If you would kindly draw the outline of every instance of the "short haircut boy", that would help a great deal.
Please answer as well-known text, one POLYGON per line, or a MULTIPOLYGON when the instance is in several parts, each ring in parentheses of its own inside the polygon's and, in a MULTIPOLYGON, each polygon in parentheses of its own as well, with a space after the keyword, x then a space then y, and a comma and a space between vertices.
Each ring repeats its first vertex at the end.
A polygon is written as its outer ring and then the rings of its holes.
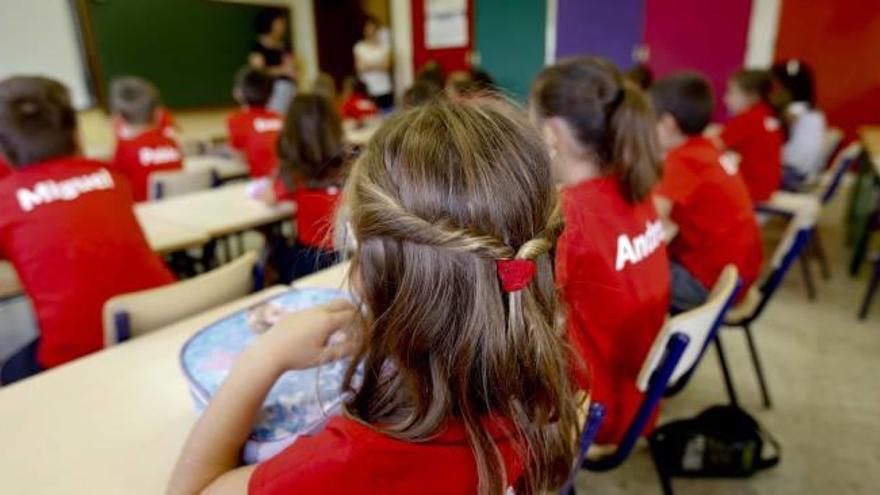
POLYGON ((732 78, 735 83, 743 92, 754 95, 765 101, 768 99, 772 88, 772 80, 769 71, 756 69, 741 69, 733 74, 732 78))
POLYGON ((679 72, 656 82, 650 87, 649 92, 658 117, 666 113, 670 114, 675 120, 680 130, 687 135, 700 135, 709 123, 712 116, 714 105, 714 98, 711 88, 706 80, 701 74, 694 72, 679 72))
POLYGON ((48 78, 36 76, 17 76, 0 81, 0 152, 14 169, 51 159, 74 155, 77 149, 76 128, 76 115, 71 103, 68 90, 63 84, 48 78))
POLYGON ((112 113, 120 115, 125 122, 132 125, 145 125, 150 124, 154 121, 159 103, 159 94, 157 89, 149 82, 141 78, 132 76, 127 76, 114 79, 111 85, 111 109, 112 113))
POLYGON ((244 103, 249 106, 260 107, 265 107, 272 95, 274 80, 265 70, 249 66, 245 66, 238 71, 235 78, 235 86, 239 93, 244 103))

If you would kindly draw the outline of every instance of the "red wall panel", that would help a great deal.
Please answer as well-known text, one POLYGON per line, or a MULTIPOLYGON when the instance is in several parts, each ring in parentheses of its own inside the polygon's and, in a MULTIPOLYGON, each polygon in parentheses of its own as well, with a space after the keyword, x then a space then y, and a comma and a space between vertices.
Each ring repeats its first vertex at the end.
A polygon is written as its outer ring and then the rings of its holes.
POLYGON ((830 124, 843 128, 851 138, 858 125, 880 122, 880 2, 873 0, 851 0, 844 2, 837 0, 783 0, 776 50, 777 59, 792 57, 800 58, 812 65, 816 73, 819 106, 825 111, 830 124))
POLYGON ((698 70, 709 78, 716 93, 716 117, 724 116, 726 112, 721 106, 721 99, 728 77, 743 65, 751 8, 751 0, 736 1, 674 0, 645 0, 645 42, 650 51, 649 65, 655 71, 655 77, 661 77, 675 71, 686 69, 698 70))
POLYGON ((416 72, 429 60, 435 60, 443 67, 447 74, 457 70, 469 70, 471 66, 469 59, 469 55, 472 50, 474 34, 473 27, 473 20, 474 0, 468 0, 468 18, 470 25, 470 33, 468 46, 458 48, 438 49, 428 50, 425 45, 425 0, 411 0, 412 29, 413 43, 413 67, 416 72))

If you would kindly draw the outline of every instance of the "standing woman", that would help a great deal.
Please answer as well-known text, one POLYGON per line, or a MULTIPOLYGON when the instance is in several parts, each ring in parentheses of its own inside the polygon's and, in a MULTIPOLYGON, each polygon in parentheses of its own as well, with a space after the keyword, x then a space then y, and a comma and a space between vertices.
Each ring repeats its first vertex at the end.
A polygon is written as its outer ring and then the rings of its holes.
POLYGON ((389 110, 393 104, 392 80, 390 72, 392 66, 390 41, 387 34, 387 29, 383 29, 377 19, 367 15, 363 30, 364 38, 355 44, 353 50, 356 71, 359 79, 365 84, 369 95, 381 110, 389 110))
POLYGON ((777 63, 772 67, 771 72, 777 88, 771 96, 787 131, 787 139, 783 146, 782 158, 783 164, 783 189, 796 190, 808 179, 819 173, 824 165, 824 145, 827 126, 825 115, 815 104, 814 78, 812 69, 801 60, 790 59, 777 63))
POLYGON ((288 105, 295 93, 297 76, 296 61, 290 44, 287 38, 288 32, 288 19, 286 14, 279 9, 265 8, 257 16, 255 22, 257 38, 253 45, 249 54, 249 65, 265 70, 274 78, 273 93, 267 107, 272 110, 283 115, 287 110, 288 105))

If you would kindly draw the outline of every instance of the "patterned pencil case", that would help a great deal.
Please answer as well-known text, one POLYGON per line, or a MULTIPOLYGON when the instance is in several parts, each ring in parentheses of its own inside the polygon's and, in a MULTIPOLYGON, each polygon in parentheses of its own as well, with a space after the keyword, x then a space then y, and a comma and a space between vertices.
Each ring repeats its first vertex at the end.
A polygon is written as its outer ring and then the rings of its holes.
MULTIPOLYGON (((330 289, 303 288, 291 290, 224 318, 199 331, 186 342, 180 353, 180 362, 198 411, 202 412, 225 379, 235 359, 259 334, 268 330, 282 314, 325 303, 338 298, 351 298, 348 293, 330 289)), ((309 369, 285 372, 272 388, 263 403, 257 423, 243 450, 243 461, 249 464, 265 460, 273 456, 295 441, 300 436, 319 431, 330 417, 339 413, 344 396, 341 390, 341 384, 350 360, 344 359, 309 369)))

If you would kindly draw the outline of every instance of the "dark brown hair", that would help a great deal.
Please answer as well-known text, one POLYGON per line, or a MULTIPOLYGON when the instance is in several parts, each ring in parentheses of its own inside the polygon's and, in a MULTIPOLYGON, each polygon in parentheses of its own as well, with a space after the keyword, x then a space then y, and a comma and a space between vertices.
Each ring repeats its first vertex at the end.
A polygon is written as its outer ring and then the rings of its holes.
POLYGON ((160 104, 159 92, 153 84, 141 78, 133 76, 125 76, 114 79, 111 85, 111 94, 110 103, 112 112, 119 115, 126 123, 134 125, 144 125, 152 123, 155 119, 157 109, 160 104))
POLYGON ((697 135, 701 134, 710 121, 714 107, 714 99, 711 87, 705 78, 701 74, 691 71, 684 71, 673 74, 658 81, 650 88, 649 92, 658 116, 667 113, 674 118, 680 130, 687 135, 697 135))
POLYGON ((77 151, 76 128, 76 115, 71 103, 67 88, 57 81, 43 77, 33 76, 17 76, 0 81, 0 150, 10 165, 16 168, 51 159, 74 155, 77 151))
POLYGON ((239 102, 250 106, 259 107, 264 107, 270 99, 273 91, 274 79, 263 69, 253 67, 248 65, 243 67, 236 73, 235 80, 235 87, 238 91, 243 102, 239 102))
POLYGON ((733 74, 731 79, 734 84, 745 93, 752 95, 763 101, 768 101, 772 86, 772 80, 769 71, 753 69, 741 69, 733 74))
POLYGON ((429 103, 436 99, 443 97, 443 89, 427 79, 415 81, 413 85, 404 92, 402 99, 403 108, 409 108, 429 103))
POLYGON ((460 102, 439 101, 393 114, 376 133, 353 168, 344 195, 357 247, 352 263, 352 281, 368 311, 362 329, 363 333, 345 384, 355 394, 347 406, 347 413, 395 438, 413 442, 430 441, 451 421, 462 422, 475 457, 480 494, 502 494, 507 486, 506 469, 494 439, 484 426, 491 417, 507 420, 525 472, 517 484, 517 493, 538 493, 558 486, 565 481, 574 456, 578 429, 573 387, 568 380, 567 359, 570 355, 557 322, 557 301, 550 250, 561 227, 548 156, 540 136, 521 113, 502 101, 476 98, 460 102), (522 291, 505 293, 498 280, 497 259, 533 259, 537 268, 533 281, 522 291), (355 391, 350 385, 356 365, 363 365, 363 381, 355 391))
POLYGON ((304 93, 295 96, 289 107, 283 128, 278 141, 277 150, 280 164, 279 175, 287 188, 294 189, 297 178, 314 187, 321 187, 323 182, 336 180, 344 161, 344 150, 340 118, 333 106, 326 98, 315 94, 304 93))
POLYGON ((614 174, 619 177, 627 199, 632 202, 642 201, 659 179, 661 171, 653 107, 643 91, 624 79, 619 70, 611 63, 599 57, 580 57, 566 60, 544 69, 533 84, 531 95, 532 104, 539 118, 561 117, 569 126, 582 146, 597 156, 605 174, 614 174))

